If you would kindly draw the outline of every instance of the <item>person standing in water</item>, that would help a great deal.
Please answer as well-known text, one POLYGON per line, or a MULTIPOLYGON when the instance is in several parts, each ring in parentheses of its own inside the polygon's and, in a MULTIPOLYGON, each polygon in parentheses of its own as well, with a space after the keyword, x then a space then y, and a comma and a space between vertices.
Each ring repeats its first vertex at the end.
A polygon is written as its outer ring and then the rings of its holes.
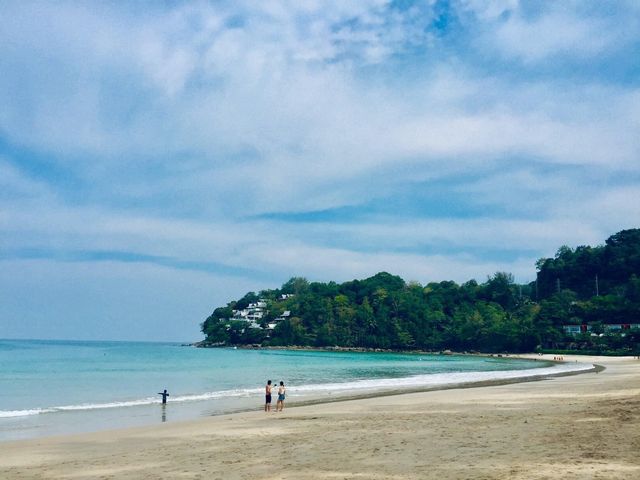
POLYGON ((278 398, 276 407, 276 411, 282 411, 284 406, 285 395, 286 391, 283 381, 280 381, 280 385, 278 389, 278 398))
POLYGON ((266 385, 265 388, 265 405, 264 409, 266 413, 271 411, 272 391, 272 381, 268 380, 266 385))
POLYGON ((163 390, 165 391, 157 393, 160 395, 162 395, 162 404, 166 404, 167 402, 167 398, 169 395, 166 389, 163 390))

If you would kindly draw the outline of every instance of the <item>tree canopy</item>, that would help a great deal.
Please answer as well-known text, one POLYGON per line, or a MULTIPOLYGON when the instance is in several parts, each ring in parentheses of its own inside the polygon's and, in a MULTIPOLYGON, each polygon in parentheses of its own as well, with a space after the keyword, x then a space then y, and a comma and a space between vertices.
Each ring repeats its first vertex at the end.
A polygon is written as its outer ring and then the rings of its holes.
POLYGON ((460 285, 452 281, 431 282, 423 285, 417 282, 407 282, 398 276, 383 271, 367 279, 336 283, 311 282, 295 276, 277 289, 248 293, 242 298, 215 309, 202 325, 206 344, 236 344, 289 345, 324 347, 331 346, 394 349, 501 351, 522 352, 545 347, 571 349, 638 351, 640 335, 632 331, 611 335, 601 335, 609 324, 640 323, 640 229, 623 230, 612 236, 601 246, 560 247, 554 258, 544 258, 536 262, 537 278, 532 284, 517 285, 509 272, 496 272, 483 283, 472 280, 460 285), (249 322, 237 314, 259 299, 267 303, 260 321, 249 322), (580 335, 568 335, 564 329, 565 325, 588 325, 580 335))

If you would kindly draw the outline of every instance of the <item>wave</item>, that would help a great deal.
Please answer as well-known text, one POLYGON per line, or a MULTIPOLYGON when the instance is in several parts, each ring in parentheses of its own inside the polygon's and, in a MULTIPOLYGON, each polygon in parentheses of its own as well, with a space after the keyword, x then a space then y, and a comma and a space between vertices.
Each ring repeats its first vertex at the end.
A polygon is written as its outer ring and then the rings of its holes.
POLYGON ((480 382, 487 381, 522 379, 541 376, 580 372, 593 369, 593 365, 584 363, 566 363, 545 367, 521 370, 441 373, 417 375, 409 377, 363 380, 347 383, 337 383, 313 385, 305 385, 290 389, 292 393, 299 392, 304 394, 318 392, 338 393, 355 391, 424 388, 480 382))
POLYGON ((18 410, 0 411, 0 418, 7 418, 27 416, 36 415, 44 413, 48 413, 54 411, 53 409, 41 408, 36 408, 38 409, 18 410))
MULTIPOLYGON (((369 391, 381 391, 388 390, 426 388, 486 381, 505 380, 525 378, 566 373, 573 373, 592 369, 594 365, 583 363, 564 363, 547 367, 519 370, 425 374, 399 378, 367 379, 353 381, 303 385, 287 387, 288 397, 304 397, 316 394, 344 394, 369 391)), ((97 410, 151 405, 158 403, 158 397, 147 397, 141 399, 100 403, 91 403, 19 410, 0 410, 0 418, 13 418, 60 412, 97 410)), ((170 403, 176 403, 213 400, 225 398, 248 398, 258 396, 263 392, 263 388, 246 388, 177 396, 169 398, 170 403)))
MULTIPOLYGON (((29 416, 49 413, 75 411, 82 411, 131 407, 150 405, 159 403, 158 397, 145 397, 147 398, 125 401, 117 401, 105 403, 90 403, 74 405, 69 405, 21 410, 0 411, 0 418, 7 418, 29 416)), ((214 400, 219 398, 232 397, 236 398, 241 397, 250 397, 258 394, 262 391, 261 387, 251 389, 240 389, 179 396, 173 397, 169 397, 170 403, 209 400, 214 400)))

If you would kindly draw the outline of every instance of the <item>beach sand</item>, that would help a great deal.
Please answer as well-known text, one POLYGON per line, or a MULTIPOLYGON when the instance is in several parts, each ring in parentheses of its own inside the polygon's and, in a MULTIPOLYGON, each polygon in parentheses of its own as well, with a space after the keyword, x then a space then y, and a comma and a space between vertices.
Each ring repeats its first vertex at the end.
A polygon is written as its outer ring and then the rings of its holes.
POLYGON ((288 405, 283 413, 251 412, 141 428, 14 442, 0 443, 0 478, 5 479, 152 479, 528 479, 640 479, 640 360, 629 358, 579 357, 564 356, 565 361, 578 361, 604 365, 605 371, 513 384, 415 393, 296 407, 288 405))

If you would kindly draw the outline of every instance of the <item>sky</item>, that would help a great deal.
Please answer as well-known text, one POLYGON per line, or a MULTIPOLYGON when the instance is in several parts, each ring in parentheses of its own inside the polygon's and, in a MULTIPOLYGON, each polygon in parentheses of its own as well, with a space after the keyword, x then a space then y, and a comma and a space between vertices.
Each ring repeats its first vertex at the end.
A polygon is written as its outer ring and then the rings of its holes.
POLYGON ((200 323, 216 308, 249 292, 278 287, 292 277, 341 282, 386 271, 417 282, 484 280, 497 271, 511 272, 519 284, 535 279, 535 260, 554 255, 560 246, 599 245, 618 230, 640 227, 640 3, 636 1, 390 0, 65 2, 0 1, 0 338, 190 341, 201 340, 200 323))

